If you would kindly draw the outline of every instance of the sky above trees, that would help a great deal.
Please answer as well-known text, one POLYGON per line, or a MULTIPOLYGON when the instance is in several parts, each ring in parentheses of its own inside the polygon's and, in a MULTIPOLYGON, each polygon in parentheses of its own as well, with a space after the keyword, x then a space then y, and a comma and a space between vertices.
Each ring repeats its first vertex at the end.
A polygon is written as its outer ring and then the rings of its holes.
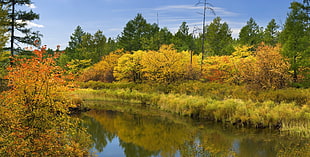
MULTIPOLYGON (((115 38, 121 33, 127 22, 135 17, 137 13, 141 13, 148 23, 158 23, 160 28, 167 27, 171 32, 175 33, 183 21, 187 22, 191 31, 198 28, 202 28, 202 14, 202 6, 195 6, 199 0, 158 0, 154 1, 146 0, 93 0, 89 1, 79 0, 33 0, 33 4, 28 9, 33 9, 36 13, 40 14, 40 20, 33 21, 31 25, 34 30, 38 30, 43 34, 42 43, 53 49, 59 44, 63 48, 68 47, 68 42, 75 28, 79 25, 87 32, 94 33, 98 30, 102 30, 105 36, 115 38)), ((252 16, 259 26, 265 27, 271 19, 275 19, 278 24, 283 24, 289 11, 288 7, 293 0, 231 0, 208 0, 213 6, 216 16, 213 15, 209 12, 206 19, 208 25, 217 15, 221 17, 223 21, 227 22, 233 33, 233 37, 237 37, 240 30, 252 16)))

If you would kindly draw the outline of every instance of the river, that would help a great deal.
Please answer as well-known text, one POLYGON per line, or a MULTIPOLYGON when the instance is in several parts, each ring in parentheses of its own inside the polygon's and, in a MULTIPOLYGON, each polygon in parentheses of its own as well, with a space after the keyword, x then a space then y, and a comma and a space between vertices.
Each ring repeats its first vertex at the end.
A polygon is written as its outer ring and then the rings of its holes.
POLYGON ((90 152, 100 157, 204 157, 215 156, 232 157, 236 156, 241 157, 274 157, 278 156, 289 157, 289 156, 304 157, 310 156, 310 142, 308 136, 297 134, 293 135, 289 133, 271 129, 260 129, 238 128, 233 126, 210 122, 203 120, 196 120, 186 117, 182 117, 146 107, 124 104, 120 104, 104 102, 91 102, 96 108, 82 114, 83 123, 82 124, 92 136, 93 143, 93 147, 90 152))

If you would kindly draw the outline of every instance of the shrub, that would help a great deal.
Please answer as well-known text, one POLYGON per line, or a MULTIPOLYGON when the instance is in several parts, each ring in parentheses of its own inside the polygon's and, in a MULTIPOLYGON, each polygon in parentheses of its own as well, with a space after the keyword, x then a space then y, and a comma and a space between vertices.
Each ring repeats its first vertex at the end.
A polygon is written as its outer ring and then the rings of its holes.
POLYGON ((8 68, 8 74, 5 78, 9 81, 10 90, 0 93, 0 156, 80 156, 87 155, 90 144, 89 137, 85 130, 79 126, 79 120, 69 116, 68 107, 74 107, 67 95, 71 88, 70 82, 66 81, 70 78, 63 76, 63 70, 55 64, 54 58, 47 56, 44 50, 40 51, 34 51, 35 55, 29 59, 14 59, 14 66, 8 68))

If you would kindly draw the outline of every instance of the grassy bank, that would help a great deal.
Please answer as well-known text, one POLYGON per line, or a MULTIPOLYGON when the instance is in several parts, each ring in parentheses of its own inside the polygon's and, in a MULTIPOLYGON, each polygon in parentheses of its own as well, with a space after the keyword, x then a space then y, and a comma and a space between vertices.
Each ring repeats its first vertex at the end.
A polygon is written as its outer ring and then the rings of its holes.
POLYGON ((91 89, 80 89, 75 93, 85 100, 116 100, 126 102, 140 103, 150 105, 165 111, 181 115, 227 123, 241 126, 263 128, 263 127, 278 128, 283 131, 290 130, 301 132, 309 132, 310 128, 309 89, 289 89, 273 91, 248 91, 241 87, 233 87, 220 84, 198 84, 190 83, 177 86, 177 88, 166 87, 170 92, 161 91, 154 85, 147 92, 144 88, 149 86, 144 84, 145 87, 141 87, 142 85, 133 86, 132 84, 124 84, 120 85, 114 84, 103 84, 110 87, 95 90, 91 89))

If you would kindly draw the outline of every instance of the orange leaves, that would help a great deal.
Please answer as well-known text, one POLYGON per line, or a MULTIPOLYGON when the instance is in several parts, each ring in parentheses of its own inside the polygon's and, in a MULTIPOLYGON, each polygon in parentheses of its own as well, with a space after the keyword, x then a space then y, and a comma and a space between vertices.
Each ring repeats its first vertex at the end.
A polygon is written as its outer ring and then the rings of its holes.
MULTIPOLYGON (((73 132, 70 127, 74 128, 75 131, 81 131, 76 123, 72 123, 72 119, 68 114, 68 108, 72 105, 67 94, 70 88, 70 83, 61 68, 56 66, 55 59, 57 56, 50 56, 43 50, 36 50, 31 58, 14 59, 14 66, 8 68, 8 74, 6 77, 9 81, 10 90, 1 93, 0 97, 5 99, 0 100, 0 119, 1 125, 0 132, 0 136, 6 142, 5 146, 6 150, 0 150, 0 153, 3 153, 7 156, 31 156, 33 152, 42 155, 46 153, 50 155, 64 155, 68 153, 86 153, 87 141, 78 147, 72 152, 66 152, 62 145, 64 144, 71 143, 71 140, 78 138, 68 132, 73 132), (59 152, 59 154, 55 154, 55 150, 59 152), (17 143, 13 143, 10 141, 17 141, 17 143), (50 149, 51 147, 55 147, 55 149, 50 149)), ((81 133, 87 136, 83 130, 81 133)))
POLYGON ((284 57, 280 54, 280 50, 281 50, 279 45, 275 47, 260 45, 262 46, 258 47, 254 55, 255 59, 255 61, 248 64, 246 68, 244 67, 242 68, 243 72, 241 74, 245 82, 248 84, 258 88, 269 89, 276 89, 285 87, 289 81, 289 77, 288 73, 290 65, 284 57))
POLYGON ((269 46, 262 45, 255 50, 257 51, 250 51, 251 47, 247 46, 236 47, 236 51, 230 56, 215 56, 207 57, 204 62, 203 69, 203 74, 204 78, 210 81, 220 82, 241 83, 245 83, 249 85, 254 88, 260 88, 267 89, 271 88, 274 89, 278 88, 282 88, 286 86, 289 80, 288 72, 290 66, 283 56, 280 53, 280 46, 273 47, 269 46))
POLYGON ((115 79, 113 73, 114 67, 117 65, 118 61, 118 60, 121 56, 121 50, 116 50, 116 51, 111 53, 108 55, 103 57, 102 60, 91 67, 87 69, 86 68, 81 76, 79 76, 78 80, 83 81, 87 81, 92 80, 96 81, 109 82, 113 82, 115 79))

